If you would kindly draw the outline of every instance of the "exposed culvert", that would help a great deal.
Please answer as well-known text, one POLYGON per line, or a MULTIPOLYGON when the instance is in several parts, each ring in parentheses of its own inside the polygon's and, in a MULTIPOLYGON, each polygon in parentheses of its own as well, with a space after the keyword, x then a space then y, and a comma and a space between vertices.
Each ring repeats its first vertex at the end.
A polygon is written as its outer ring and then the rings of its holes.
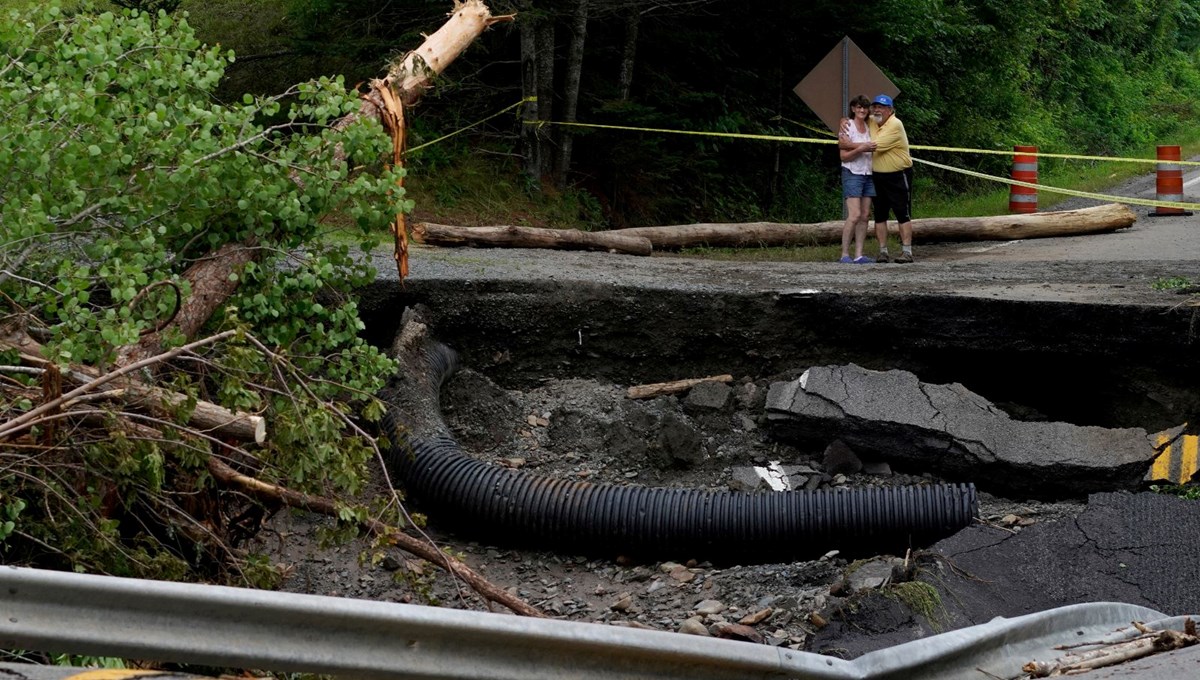
POLYGON ((388 439, 387 460, 395 481, 433 520, 489 542, 528 545, 593 555, 669 559, 698 559, 724 562, 810 558, 834 549, 849 555, 889 553, 926 545, 968 526, 978 514, 974 485, 955 484, 755 493, 700 489, 658 488, 579 482, 545 477, 481 462, 467 455, 449 434, 437 406, 440 386, 456 367, 456 355, 451 349, 428 338, 421 323, 407 323, 393 348, 403 368, 380 396, 390 405, 383 424, 388 439))

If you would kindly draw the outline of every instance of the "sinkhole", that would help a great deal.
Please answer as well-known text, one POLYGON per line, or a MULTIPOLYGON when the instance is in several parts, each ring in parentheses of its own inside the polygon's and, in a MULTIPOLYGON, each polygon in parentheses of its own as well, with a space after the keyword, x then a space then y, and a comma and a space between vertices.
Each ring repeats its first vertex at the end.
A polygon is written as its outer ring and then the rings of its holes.
POLYGON ((1200 362, 1193 309, 1135 305, 1000 300, 944 295, 844 294, 802 291, 733 293, 651 289, 580 283, 434 280, 408 282, 405 287, 383 280, 364 290, 360 302, 369 340, 382 346, 390 344, 405 306, 421 303, 429 308, 436 337, 459 352, 464 364, 509 389, 521 389, 548 378, 581 377, 632 385, 719 374, 764 377, 811 366, 853 364, 874 370, 902 369, 929 383, 957 383, 995 403, 1016 419, 1055 421, 1112 428, 1139 427, 1151 433, 1200 420, 1200 362))

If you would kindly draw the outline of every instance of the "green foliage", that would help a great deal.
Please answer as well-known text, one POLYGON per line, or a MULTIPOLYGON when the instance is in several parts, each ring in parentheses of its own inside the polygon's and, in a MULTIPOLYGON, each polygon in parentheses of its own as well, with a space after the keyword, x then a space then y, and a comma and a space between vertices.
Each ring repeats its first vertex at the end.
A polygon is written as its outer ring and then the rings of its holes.
POLYGON ((1150 488, 1153 492, 1163 494, 1176 496, 1188 500, 1200 500, 1200 487, 1194 484, 1182 485, 1170 484, 1168 485, 1152 485, 1150 488))
POLYGON ((936 587, 926 582, 914 580, 910 581, 893 583, 880 591, 885 597, 899 601, 912 611, 924 617, 935 631, 941 630, 942 624, 938 617, 938 609, 944 614, 944 606, 940 594, 936 587))
POLYGON ((1170 277, 1157 279, 1152 285, 1152 289, 1160 291, 1170 291, 1188 288, 1193 285, 1190 279, 1180 276, 1170 277))
MULTIPOLYGON (((0 182, 0 268, 14 274, 0 278, 0 323, 16 322, 45 336, 48 358, 59 364, 113 365, 120 350, 175 314, 174 288, 187 300, 195 291, 183 272, 228 244, 257 245, 259 258, 238 275, 238 290, 209 322, 209 330, 235 333, 197 349, 186 362, 160 368, 160 379, 189 397, 172 411, 175 421, 185 424, 197 399, 267 415, 269 440, 252 472, 268 481, 320 492, 357 492, 373 443, 350 430, 350 422, 382 414, 374 393, 393 369, 391 361, 357 337, 363 326, 348 292, 373 274, 355 263, 344 245, 324 245, 325 217, 334 211, 349 218, 363 237, 379 233, 396 213, 412 207, 396 184, 401 171, 361 172, 391 147, 376 125, 356 124, 337 131, 331 124, 359 104, 340 78, 319 78, 276 96, 246 96, 238 105, 218 105, 211 96, 234 55, 200 43, 186 20, 163 13, 64 12, 57 3, 9 13, 0 24, 0 134, 7 154, 0 182), (334 149, 342 149, 352 162, 340 161, 334 149)), ((230 552, 206 539, 201 527, 220 518, 193 508, 218 495, 203 467, 213 441, 188 429, 113 412, 102 404, 70 438, 38 422, 14 454, 20 474, 0 476, 0 558, 9 563, 35 561, 66 569, 181 579, 197 568, 225 569, 230 552), (130 423, 152 426, 153 438, 130 423)), ((0 423, 30 410, 41 396, 31 378, 18 376, 0 389, 0 423)), ((264 583, 263 570, 251 562, 241 565, 244 580, 264 583)), ((185 341, 177 334, 165 338, 168 347, 185 341)))

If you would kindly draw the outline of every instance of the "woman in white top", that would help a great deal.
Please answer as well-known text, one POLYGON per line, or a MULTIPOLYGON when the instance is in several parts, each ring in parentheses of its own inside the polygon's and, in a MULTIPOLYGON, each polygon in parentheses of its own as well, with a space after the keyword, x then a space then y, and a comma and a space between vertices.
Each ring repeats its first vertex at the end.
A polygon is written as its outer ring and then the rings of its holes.
POLYGON ((840 262, 862 264, 874 261, 862 255, 872 200, 876 194, 872 178, 872 153, 876 145, 871 141, 867 123, 870 106, 869 98, 859 94, 849 102, 849 117, 841 120, 839 127, 839 148, 842 170, 842 183, 847 217, 843 230, 840 262), (852 232, 855 240, 855 255, 852 259, 848 251, 852 232))

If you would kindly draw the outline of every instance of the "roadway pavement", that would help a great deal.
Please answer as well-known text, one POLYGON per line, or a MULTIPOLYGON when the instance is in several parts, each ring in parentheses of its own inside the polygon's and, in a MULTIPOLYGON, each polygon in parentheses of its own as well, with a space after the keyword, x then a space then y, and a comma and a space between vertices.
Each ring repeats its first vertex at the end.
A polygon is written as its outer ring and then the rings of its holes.
MULTIPOLYGON (((1139 205, 1129 205, 1138 219, 1132 227, 1105 234, 1055 238, 1046 238, 964 244, 941 244, 920 249, 923 259, 975 262, 1082 262, 1093 261, 1116 262, 1200 262, 1200 215, 1153 216, 1158 209, 1139 205)), ((1139 176, 1105 191, 1108 195, 1156 200, 1156 175, 1151 173, 1139 176)), ((1184 202, 1200 203, 1200 167, 1184 167, 1184 202)), ((1048 210, 1071 210, 1100 205, 1105 201, 1071 197, 1048 210)), ((915 210, 919 218, 920 207, 919 196, 915 198, 915 210)), ((1200 156, 1188 160, 1198 161, 1200 156)))

